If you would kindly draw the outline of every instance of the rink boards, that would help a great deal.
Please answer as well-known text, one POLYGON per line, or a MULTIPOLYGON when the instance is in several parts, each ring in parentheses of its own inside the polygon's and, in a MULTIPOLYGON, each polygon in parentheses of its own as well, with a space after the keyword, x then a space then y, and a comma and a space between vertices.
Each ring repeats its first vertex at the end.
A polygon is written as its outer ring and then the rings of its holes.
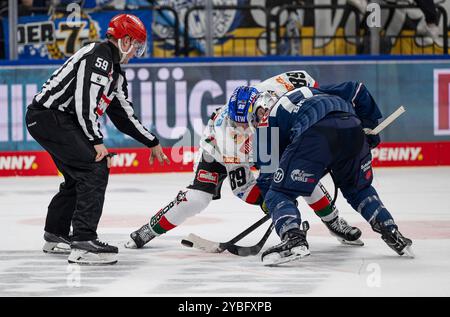
MULTIPOLYGON (((373 159, 373 165, 376 167, 395 167, 408 166, 412 167, 425 166, 450 166, 450 142, 431 142, 423 143, 418 142, 414 143, 384 143, 372 151, 373 159)), ((171 159, 171 164, 163 166, 156 162, 153 166, 148 163, 149 151, 147 148, 110 149, 110 152, 116 152, 117 154, 113 159, 113 165, 111 169, 112 174, 162 173, 171 172, 187 172, 192 171, 195 154, 199 148, 196 147, 167 147, 163 150, 171 159)), ((0 153, 0 177, 5 176, 46 176, 57 175, 58 172, 48 153, 40 151, 31 151, 27 152, 8 152, 0 153)))
MULTIPOLYGON (((373 58, 366 55, 350 58, 276 58, 188 59, 143 60, 125 67, 129 93, 137 115, 145 126, 158 136, 161 144, 172 159, 171 166, 151 166, 147 163, 148 151, 130 138, 118 132, 106 115, 101 120, 102 131, 107 148, 118 153, 111 173, 142 173, 191 171, 194 153, 205 125, 216 108, 226 103, 234 88, 239 85, 252 84, 279 73, 296 69, 303 69, 310 73, 321 85, 352 80, 364 82, 373 95, 385 116, 391 113, 400 105, 404 105, 408 112, 382 133, 382 146, 373 151, 374 166, 429 166, 450 165, 450 66, 446 57, 373 58)), ((0 176, 56 175, 57 171, 49 157, 28 133, 24 120, 27 105, 58 65, 22 65, 15 64, 0 66, 0 176)))

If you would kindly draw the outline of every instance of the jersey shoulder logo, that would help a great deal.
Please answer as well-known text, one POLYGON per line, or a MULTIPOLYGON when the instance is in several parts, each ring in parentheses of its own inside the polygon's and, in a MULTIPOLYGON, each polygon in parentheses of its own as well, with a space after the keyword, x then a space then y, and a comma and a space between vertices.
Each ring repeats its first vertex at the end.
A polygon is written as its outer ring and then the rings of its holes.
POLYGON ((91 75, 91 82, 102 86, 106 86, 108 82, 108 77, 94 72, 91 75))

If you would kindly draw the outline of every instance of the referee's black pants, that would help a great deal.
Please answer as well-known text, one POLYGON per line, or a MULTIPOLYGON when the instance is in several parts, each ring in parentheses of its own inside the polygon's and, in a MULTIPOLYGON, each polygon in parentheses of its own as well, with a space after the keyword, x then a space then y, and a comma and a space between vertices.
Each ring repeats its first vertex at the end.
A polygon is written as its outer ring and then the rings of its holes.
POLYGON ((84 134, 81 128, 75 121, 75 117, 57 110, 40 110, 28 109, 26 116, 26 121, 29 133, 51 156, 55 164, 64 177, 64 181, 60 186, 59 191, 53 198, 49 206, 46 220, 45 231, 59 235, 69 235, 71 223, 74 231, 72 241, 89 241, 97 238, 97 228, 102 212, 106 188, 108 183, 109 171, 106 160, 95 162, 96 152, 93 146, 84 134))

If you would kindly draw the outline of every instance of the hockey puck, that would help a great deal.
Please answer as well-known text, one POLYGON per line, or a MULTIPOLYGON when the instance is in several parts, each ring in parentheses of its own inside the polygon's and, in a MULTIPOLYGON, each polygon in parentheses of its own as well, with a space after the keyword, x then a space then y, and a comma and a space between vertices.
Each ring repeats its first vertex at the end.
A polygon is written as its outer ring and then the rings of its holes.
POLYGON ((181 239, 181 244, 184 246, 189 247, 193 247, 193 242, 192 242, 188 240, 183 239, 182 241, 181 239))

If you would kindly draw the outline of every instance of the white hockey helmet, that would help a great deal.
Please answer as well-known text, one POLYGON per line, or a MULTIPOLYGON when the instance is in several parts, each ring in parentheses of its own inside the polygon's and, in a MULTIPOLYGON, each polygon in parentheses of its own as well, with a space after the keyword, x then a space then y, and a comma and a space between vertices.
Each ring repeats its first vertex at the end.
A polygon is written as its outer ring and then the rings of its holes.
POLYGON ((265 111, 269 109, 276 103, 277 99, 277 98, 273 93, 269 91, 265 91, 265 92, 260 93, 258 97, 255 102, 254 107, 255 111, 253 112, 257 113, 258 109, 258 108, 262 107, 265 111))

